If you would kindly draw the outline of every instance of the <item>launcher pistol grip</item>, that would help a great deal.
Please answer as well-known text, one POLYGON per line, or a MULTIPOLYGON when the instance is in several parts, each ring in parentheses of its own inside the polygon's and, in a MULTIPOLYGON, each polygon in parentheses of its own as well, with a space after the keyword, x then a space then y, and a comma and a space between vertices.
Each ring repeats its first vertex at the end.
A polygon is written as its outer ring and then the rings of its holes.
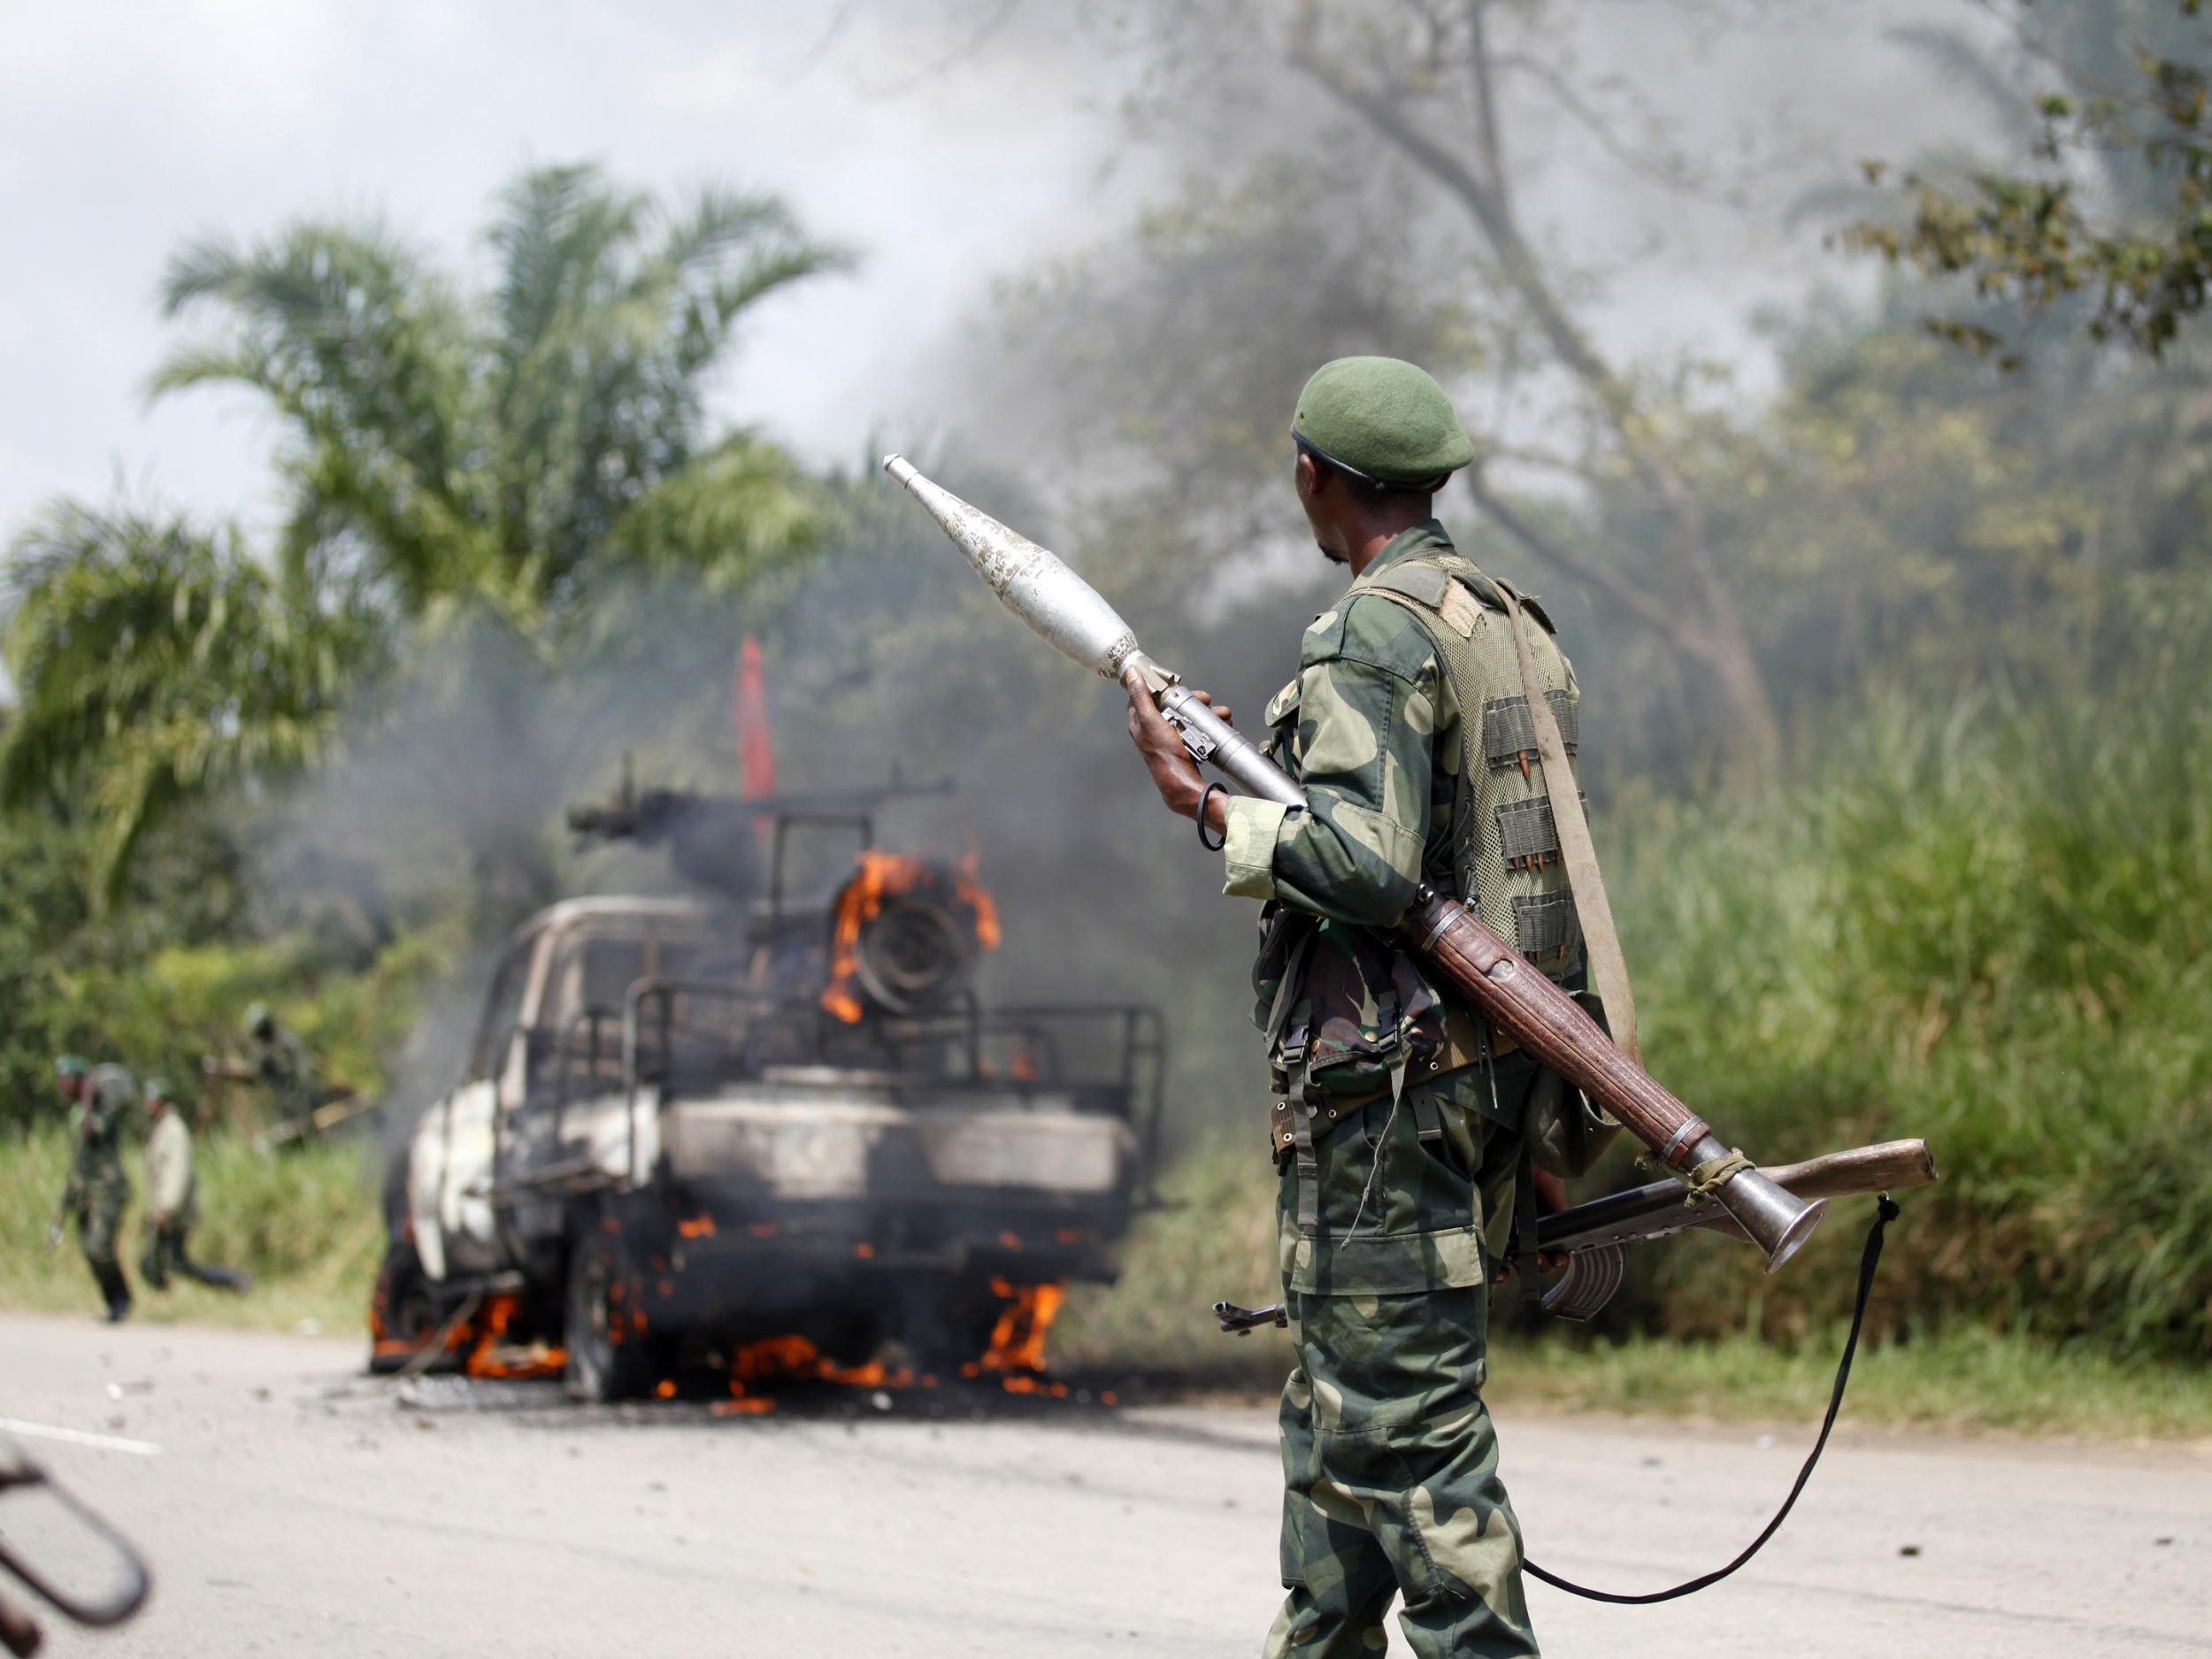
POLYGON ((1253 1329, 1271 1326, 1286 1329, 1289 1322, 1286 1304, 1279 1303, 1256 1309, 1249 1309, 1225 1300, 1213 1303, 1212 1311, 1223 1333, 1248 1336, 1253 1329))

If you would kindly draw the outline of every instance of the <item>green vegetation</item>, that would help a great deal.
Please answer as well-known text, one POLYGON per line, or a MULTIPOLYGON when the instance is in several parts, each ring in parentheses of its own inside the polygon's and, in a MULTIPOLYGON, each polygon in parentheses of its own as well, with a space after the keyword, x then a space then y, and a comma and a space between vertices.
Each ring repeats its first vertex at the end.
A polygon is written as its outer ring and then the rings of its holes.
MULTIPOLYGON (((1900 184, 1911 209, 1907 223, 1862 223, 1846 234, 1850 245, 1940 276, 1969 278, 1983 317, 1931 319, 1931 330, 1985 354, 2006 348, 2002 308, 2084 314, 2092 338, 2118 340, 2155 358, 2212 297, 2212 81, 2202 60, 2209 32, 2202 0, 2135 0, 2105 8, 2035 5, 2032 0, 2007 0, 1986 8, 2009 26, 2036 81, 2034 173, 2021 174, 2002 165, 1906 172, 1900 184)), ((1992 84, 2006 81, 1947 30, 1921 30, 1992 84)), ((1869 162, 1869 178, 1878 182, 1887 169, 1869 162)))
MULTIPOLYGON (((1645 124, 1632 89, 1517 127, 1563 83, 1561 8, 1334 0, 1264 19, 1233 8, 1133 7, 1162 72, 1146 113, 1208 157, 1187 193, 1007 293, 999 378, 1049 390, 1018 408, 1019 477, 931 467, 1095 574, 1154 650, 1253 711, 1289 672, 1294 624, 1335 597, 1337 572, 1283 578, 1282 412, 1317 356, 1382 349, 1432 364, 1479 429, 1474 493, 1440 506, 1476 557, 1546 596, 1588 700, 1583 766, 1658 1074, 1764 1158, 1920 1133, 1946 1172, 1893 1232, 1856 1409, 1887 1419, 2203 1433, 2212 1328, 2212 745, 2208 350, 2187 280, 2097 291, 2100 262, 2200 184, 2201 50, 2162 81, 2168 102, 2094 111, 2145 142, 2092 154, 2083 111, 2036 103, 2045 67, 1981 62, 1965 79, 2014 140, 1998 179, 2044 159, 2101 178, 2062 204, 2113 214, 2114 244, 2062 212, 1968 224, 1958 270, 1996 271, 2014 230, 2075 239, 2028 366, 1998 376, 1922 326, 1946 293, 1904 258, 1878 295, 1777 302, 1772 394, 1740 396, 1723 365, 1669 358, 1586 314, 1590 273, 1519 225, 1518 157, 1571 171, 1645 124), (2095 292, 2156 362, 2087 337, 2095 292), (1203 126, 1239 110, 1235 143, 1203 126)), ((144 505, 58 503, 19 533, 0 596, 15 702, 0 726, 0 1124, 50 1123, 50 1056, 70 1048, 162 1068, 189 1091, 249 999, 268 999, 335 1077, 370 1090, 440 1070, 436 1026, 481 993, 468 957, 563 884, 553 809, 637 742, 689 782, 716 764, 732 648, 749 631, 768 646, 787 784, 959 774, 968 789, 934 825, 951 846, 976 840, 1008 909, 1000 984, 1171 1008, 1179 1208, 1146 1220, 1119 1294, 1079 1295, 1061 1345, 1068 1360, 1263 1383, 1270 1340, 1215 1337, 1205 1302, 1271 1296, 1269 1182, 1247 1138, 1260 1062, 1243 1016, 1249 918, 1154 809, 1100 689, 1017 634, 926 524, 869 472, 809 477, 764 435, 713 428, 703 390, 754 300, 839 263, 772 201, 709 193, 672 208, 573 167, 526 173, 494 210, 480 290, 380 226, 310 223, 178 252, 165 298, 213 330, 160 370, 159 387, 245 386, 278 416, 288 523, 267 549, 144 505)), ((1711 1238, 1647 1250, 1601 1331, 1506 1348, 1504 1397, 1802 1416, 1824 1387, 1865 1207, 1850 1206, 1780 1279, 1711 1238)), ((360 1298, 373 1204, 336 1152, 268 1164, 211 1138, 208 1248, 273 1277, 251 1304, 173 1301, 229 1317, 360 1298), (326 1209, 273 1190, 297 1173, 326 1209)), ((0 1297, 77 1307, 76 1263, 42 1254, 57 1142, 42 1127, 0 1145, 10 1229, 0 1297)), ((2038 5, 2108 83, 2133 86, 2132 40, 2108 7, 2038 5)), ((1972 171, 1924 170, 1976 212, 1972 171)), ((1974 327, 2013 322, 2005 276, 1974 327)), ((2170 70, 2195 36, 2146 35, 2170 70)), ((1632 142, 1662 173, 1694 160, 1632 142)))
MULTIPOLYGON (((2130 618, 2139 660, 2094 693, 2078 686, 2031 710, 1982 701, 1957 703, 1939 721, 1911 698, 1872 698, 1818 778, 1760 803, 1654 813, 1657 828, 1624 836, 1624 930, 1640 968, 1647 1057, 1671 1085, 1771 1159, 1907 1133, 1925 1135, 1946 1173, 1941 1187, 1916 1199, 1887 1271, 1878 1327, 1903 1333, 1960 1326, 2096 1344, 2112 1356, 2212 1354, 2212 1033, 2203 1017, 2212 987, 2212 723, 2185 667, 2203 658, 2200 618, 2130 618)), ((1855 1240, 1838 1227, 1770 1285, 1727 1252, 1673 1251, 1650 1279, 1644 1321, 1668 1333, 1710 1334, 1736 1326, 1747 1302, 1763 1297, 1763 1329, 1786 1336, 1839 1315, 1855 1240)))
MULTIPOLYGON (((157 396, 211 387, 243 388, 265 401, 284 434, 274 457, 290 512, 265 558, 233 530, 204 531, 169 513, 60 500, 19 533, 0 580, 4 657, 18 703, 0 735, 0 806, 66 808, 97 818, 88 849, 102 896, 117 897, 142 836, 190 803, 232 797, 317 760, 337 741, 339 716, 442 640, 505 668, 473 681, 511 749, 528 744, 526 662, 558 650, 572 659, 605 621, 610 585, 677 570, 730 593, 815 543, 819 503, 789 457, 753 433, 710 429, 704 396, 746 311, 772 292, 845 264, 842 251, 809 239, 778 200, 710 188, 677 204, 614 185, 589 165, 528 170, 503 192, 486 232, 495 280, 475 296, 380 224, 303 220, 250 248, 214 236, 180 247, 162 285, 167 314, 211 320, 203 337, 173 351, 152 379, 157 396)), ((495 867, 536 863, 477 784, 453 791, 455 816, 481 825, 471 850, 485 888, 495 867)))
MULTIPOLYGON (((253 1272, 257 1286, 243 1298, 185 1282, 160 1294, 145 1288, 136 1271, 142 1208, 134 1202, 126 1231, 122 1261, 138 1297, 137 1316, 292 1328, 309 1319, 326 1333, 365 1332, 368 1298, 384 1240, 363 1146, 357 1141, 317 1145, 275 1159, 256 1152, 236 1136, 215 1133, 201 1136, 197 1149, 202 1217, 191 1240, 196 1258, 253 1272)), ((67 1140, 58 1125, 40 1129, 10 1142, 0 1160, 0 1307, 87 1313, 97 1304, 72 1233, 50 1248, 45 1230, 67 1170, 67 1140)), ((134 1185, 143 1197, 143 1163, 135 1156, 127 1162, 134 1185)))
MULTIPOLYGON (((1127 1370, 1182 1388, 1248 1394, 1271 1394, 1291 1361, 1281 1334, 1265 1331, 1239 1338, 1219 1334, 1205 1310, 1222 1296, 1252 1305, 1273 1301, 1273 1182, 1262 1153, 1217 1141, 1187 1157, 1166 1183, 1173 1207, 1146 1217, 1125 1253, 1125 1277, 1115 1288, 1078 1287, 1053 1337, 1055 1363, 1110 1373, 1127 1370)), ((2152 1437, 2200 1440, 2212 1434, 2212 1377, 2200 1363, 2120 1356, 2097 1341, 2060 1342, 1961 1323, 1926 1335, 1872 1325, 1854 1369, 1845 1422, 1951 1430, 2055 1432, 2099 1439, 2152 1437)), ((1845 1332, 1840 1320, 1803 1323, 1792 1334, 1756 1333, 1765 1310, 1755 1298, 1735 1296, 1732 1320, 1701 1336, 1578 1332, 1548 1325, 1533 1335, 1516 1330, 1509 1288, 1495 1304, 1490 1397, 1500 1410, 1578 1410, 1807 1425, 1824 1409, 1845 1332)), ((1882 1304, 1894 1307, 1899 1280, 1916 1257, 1953 1254, 1936 1237, 1939 1211, 1925 1194, 1909 1195, 1885 1257, 1882 1304)), ((1832 1224, 1839 1255, 1855 1257, 1872 1210, 1865 1200, 1840 1204, 1832 1224)), ((1698 1248, 1678 1240, 1632 1257, 1631 1289, 1640 1291, 1669 1252, 1698 1248)), ((1707 1258, 1709 1310, 1735 1286, 1734 1262, 1707 1258)), ((1770 1286, 1803 1285, 1821 1273, 1847 1277, 1850 1263, 1832 1260, 1770 1286)))

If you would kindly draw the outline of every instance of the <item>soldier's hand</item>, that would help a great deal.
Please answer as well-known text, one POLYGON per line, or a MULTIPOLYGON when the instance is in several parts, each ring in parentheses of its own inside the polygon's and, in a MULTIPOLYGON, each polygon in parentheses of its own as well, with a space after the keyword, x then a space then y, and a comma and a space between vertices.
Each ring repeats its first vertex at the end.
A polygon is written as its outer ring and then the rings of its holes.
POLYGON ((1157 710, 1141 676, 1133 670, 1124 680, 1129 696, 1127 730, 1165 804, 1180 817, 1193 818, 1203 787, 1197 767, 1175 729, 1157 710))
POLYGON ((58 1248, 64 1240, 64 1231, 62 1224, 58 1221, 50 1222, 47 1237, 50 1248, 58 1248))

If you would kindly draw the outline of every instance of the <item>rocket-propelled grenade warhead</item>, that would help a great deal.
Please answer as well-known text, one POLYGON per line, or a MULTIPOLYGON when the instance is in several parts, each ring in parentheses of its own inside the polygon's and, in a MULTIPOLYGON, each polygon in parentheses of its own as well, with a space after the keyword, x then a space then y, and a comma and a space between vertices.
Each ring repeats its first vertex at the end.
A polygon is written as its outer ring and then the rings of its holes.
POLYGON ((1133 671, 1197 762, 1214 766, 1247 792, 1288 805, 1304 805, 1303 791, 1256 746, 1141 651, 1131 627, 1100 594, 1058 557, 921 474, 912 463, 895 454, 885 457, 883 469, 922 504, 1007 608, 1064 655, 1110 680, 1124 681, 1133 671))
POLYGON ((1138 647, 1134 633, 1107 601, 1056 556, 919 473, 911 462, 896 454, 885 457, 883 469, 922 503, 978 573, 1010 610, 1063 654, 1110 680, 1119 680, 1138 647))

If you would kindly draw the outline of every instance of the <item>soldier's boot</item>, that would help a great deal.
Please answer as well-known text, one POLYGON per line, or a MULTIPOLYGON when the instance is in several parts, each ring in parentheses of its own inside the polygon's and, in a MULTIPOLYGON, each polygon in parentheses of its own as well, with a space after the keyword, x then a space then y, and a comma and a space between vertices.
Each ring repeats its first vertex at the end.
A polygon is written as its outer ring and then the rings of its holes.
POLYGON ((253 1282, 250 1274, 242 1271, 186 1262, 181 1270, 196 1281, 210 1286, 242 1294, 250 1289, 253 1282))
POLYGON ((119 1323, 127 1317, 133 1308, 133 1298, 127 1280, 119 1264, 111 1260, 94 1263, 94 1271, 107 1304, 107 1319, 112 1323, 119 1323))

